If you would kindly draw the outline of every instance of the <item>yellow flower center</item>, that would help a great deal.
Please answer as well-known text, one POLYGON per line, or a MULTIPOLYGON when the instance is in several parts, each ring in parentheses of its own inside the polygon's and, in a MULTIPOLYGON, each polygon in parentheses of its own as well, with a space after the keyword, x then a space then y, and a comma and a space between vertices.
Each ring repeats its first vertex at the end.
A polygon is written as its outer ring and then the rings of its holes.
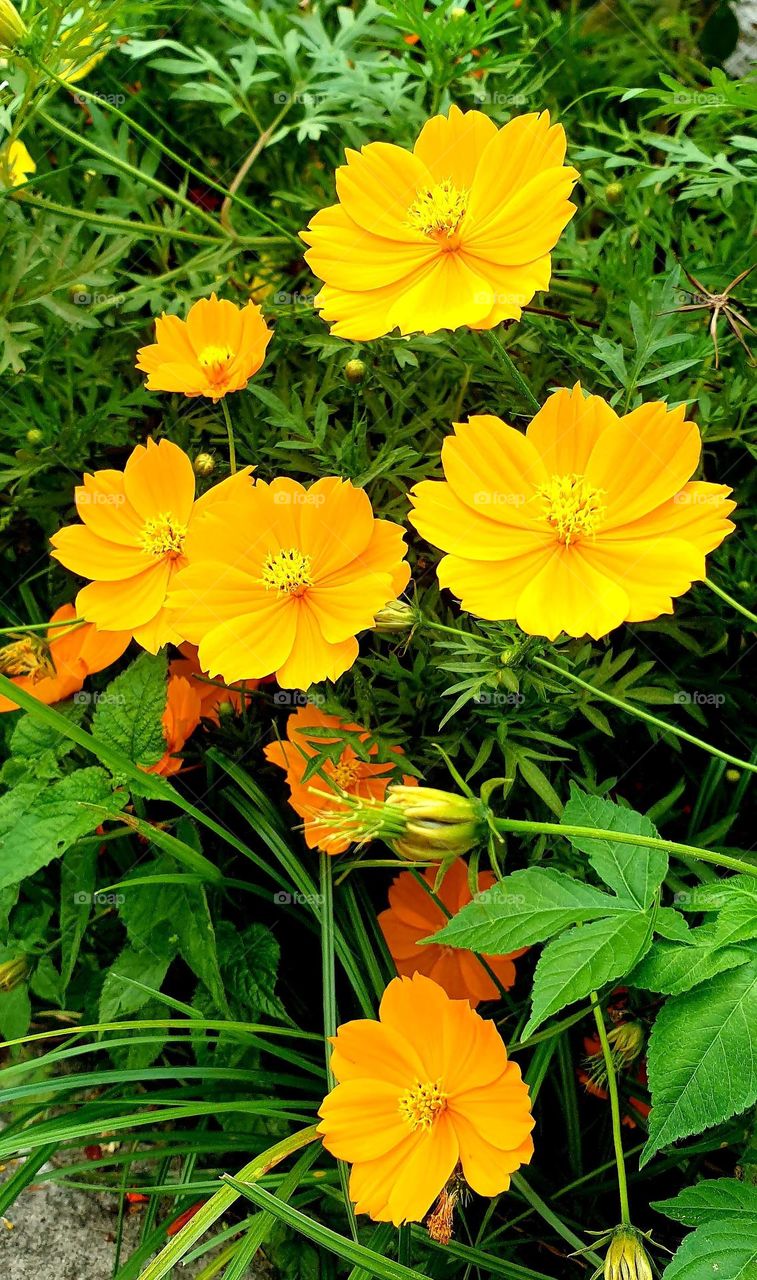
POLYGON ((31 677, 33 684, 45 677, 55 677, 56 670, 48 644, 40 637, 28 635, 0 648, 0 672, 9 677, 31 677))
POLYGON ((445 179, 440 183, 420 189, 416 194, 416 198, 408 211, 408 224, 428 236, 441 242, 448 248, 456 247, 456 231, 466 211, 468 200, 468 193, 467 189, 458 190, 450 179, 445 179))
POLYGON ((311 558, 294 547, 269 554, 263 565, 261 579, 266 589, 276 589, 295 597, 301 597, 313 583, 311 573, 311 558))
POLYGON ((545 517, 556 533, 558 541, 568 546, 586 536, 594 536, 607 510, 600 501, 604 490, 593 487, 583 475, 567 474, 561 476, 553 475, 548 483, 537 488, 537 496, 543 500, 545 517))
POLYGON ((182 554, 187 527, 176 520, 170 512, 166 512, 145 521, 140 537, 140 543, 144 552, 158 559, 168 555, 173 560, 182 554))
POLYGON ((224 375, 235 354, 227 345, 210 345, 205 347, 200 353, 198 357, 199 364, 206 372, 211 381, 219 381, 224 375))
POLYGON ((337 787, 346 792, 357 781, 359 774, 359 764, 357 760, 342 760, 334 767, 333 774, 333 779, 337 787))
POLYGON ((406 1092, 399 1100, 399 1112, 410 1125, 412 1130, 420 1128, 429 1130, 439 1114, 447 1108, 447 1095, 441 1090, 441 1080, 434 1082, 420 1083, 406 1092))

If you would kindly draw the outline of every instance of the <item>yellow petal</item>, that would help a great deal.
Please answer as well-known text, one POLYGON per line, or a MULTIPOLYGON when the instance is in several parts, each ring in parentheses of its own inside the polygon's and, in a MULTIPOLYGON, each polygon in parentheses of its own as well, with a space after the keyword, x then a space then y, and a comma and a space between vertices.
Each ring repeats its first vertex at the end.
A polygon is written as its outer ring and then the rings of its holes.
POLYGON ((559 544, 544 566, 525 588, 519 598, 516 613, 517 624, 529 634, 544 635, 552 641, 563 631, 574 637, 591 636, 597 640, 625 621, 628 613, 629 597, 623 587, 596 569, 585 554, 583 544, 571 548, 559 544))

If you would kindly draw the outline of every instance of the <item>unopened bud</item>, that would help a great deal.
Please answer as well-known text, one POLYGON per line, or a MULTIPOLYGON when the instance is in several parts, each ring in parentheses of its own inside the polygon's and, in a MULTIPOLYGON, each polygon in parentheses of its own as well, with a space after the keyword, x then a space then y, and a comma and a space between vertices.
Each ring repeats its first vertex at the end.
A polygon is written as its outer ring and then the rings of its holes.
POLYGON ((196 455, 193 464, 193 468, 196 475, 202 477, 206 477, 211 475, 215 468, 215 462, 213 456, 207 452, 202 452, 196 455))
POLYGON ((11 0, 0 0, 0 47, 11 49, 27 34, 27 27, 11 0))
POLYGON ((604 1280, 654 1280, 649 1260, 643 1244, 641 1233, 629 1226, 619 1226, 613 1234, 606 1257, 604 1267, 604 1280))
POLYGON ((347 381, 354 385, 359 385, 364 381, 367 371, 367 367, 364 361, 358 358, 354 358, 347 361, 344 367, 344 373, 347 381))
POLYGON ((399 856, 414 861, 444 860, 449 857, 461 856, 481 841, 486 832, 485 809, 481 801, 436 789, 398 784, 387 788, 386 807, 402 817, 402 826, 397 835, 385 839, 399 856))
POLYGON ((730 768, 725 771, 725 780, 730 784, 734 784, 739 782, 741 778, 741 774, 739 770, 734 768, 730 768))
POLYGON ((8 992, 14 989, 24 978, 28 971, 28 964, 25 956, 20 956, 13 959, 0 963, 0 991, 8 992))
POLYGON ((416 617, 415 611, 412 605, 401 600, 397 599, 384 606, 376 615, 374 621, 375 629, 380 632, 404 632, 409 630, 413 627, 416 617))
POLYGON ((641 1052, 644 1044, 644 1031, 642 1025, 637 1021, 629 1021, 618 1024, 608 1032, 608 1041, 611 1047, 614 1061, 621 1070, 626 1069, 637 1059, 641 1052))
POLYGON ((26 434, 26 440, 29 445, 36 446, 40 444, 43 440, 43 432, 37 428, 30 428, 26 434))
POLYGON ((605 189, 605 197, 609 203, 613 204, 617 203, 621 200, 623 193, 623 187, 621 183, 617 182, 614 182, 607 185, 605 189))

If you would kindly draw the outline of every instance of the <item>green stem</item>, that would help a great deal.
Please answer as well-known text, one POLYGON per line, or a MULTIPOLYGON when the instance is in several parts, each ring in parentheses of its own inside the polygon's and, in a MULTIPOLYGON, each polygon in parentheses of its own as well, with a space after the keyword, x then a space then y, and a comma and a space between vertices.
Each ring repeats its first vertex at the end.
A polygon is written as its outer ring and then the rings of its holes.
POLYGON ((10 198, 15 199, 17 203, 39 209, 46 212, 90 223, 98 227, 130 232, 135 235, 156 236, 166 236, 173 240, 181 240, 196 244, 209 244, 222 247, 226 242, 222 237, 188 232, 159 223, 147 223, 139 220, 100 215, 81 209, 77 209, 49 200, 44 200, 31 195, 22 187, 15 195, 13 190, 3 194, 1 199, 10 198))
POLYGON ((519 1173, 513 1173, 512 1178, 512 1184, 537 1213, 565 1240, 579 1250, 583 1256, 602 1267, 602 1259, 590 1249, 585 1247, 584 1243, 540 1197, 519 1173))
POLYGON ((236 461, 236 454, 234 434, 229 410, 224 396, 221 400, 221 404, 226 425, 228 440, 230 472, 233 476, 237 471, 236 461))
POLYGON ((694 846, 667 840, 662 837, 653 837, 596 828, 549 822, 509 819, 493 817, 492 821, 497 830, 503 833, 542 834, 559 835, 581 839, 605 840, 618 843, 660 849, 682 858, 692 858, 713 864, 732 871, 754 876, 757 871, 757 865, 720 853, 716 853, 694 846))
POLYGON ((616 1076, 612 1054, 597 993, 593 991, 589 995, 601 1044, 607 1076, 607 1085, 611 1108, 613 1136, 621 1214, 621 1221, 624 1226, 630 1226, 631 1222, 622 1138, 622 1125, 616 1076))
POLYGON ((552 671, 591 693, 599 699, 606 701, 633 716, 704 750, 712 755, 746 771, 757 773, 757 765, 743 760, 719 749, 672 724, 604 691, 564 668, 543 657, 534 657, 533 662, 552 671))
POLYGON ((4 627, 0 628, 0 636, 9 635, 17 635, 21 633, 42 631, 46 631, 62 627, 70 628, 79 627, 85 624, 86 620, 82 618, 74 618, 76 619, 54 622, 46 622, 34 624, 28 623, 21 623, 16 626, 4 627))
POLYGON ((490 341, 497 352, 502 363, 513 379, 531 408, 537 411, 541 408, 538 400, 494 331, 488 330, 490 341))
POLYGON ((757 624, 757 616, 715 584, 711 579, 707 578, 702 581, 707 586, 726 603, 754 624, 757 624))

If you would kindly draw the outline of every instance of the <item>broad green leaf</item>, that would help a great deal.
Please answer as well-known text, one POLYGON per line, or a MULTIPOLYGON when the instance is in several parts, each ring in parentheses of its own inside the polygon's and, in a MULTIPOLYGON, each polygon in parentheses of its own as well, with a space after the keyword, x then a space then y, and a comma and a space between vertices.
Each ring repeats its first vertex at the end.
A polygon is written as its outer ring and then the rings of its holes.
POLYGON ((655 932, 660 936, 672 941, 694 944, 691 928, 685 918, 676 910, 670 907, 662 907, 657 910, 655 918, 655 932))
POLYGON ((165 653, 154 655, 144 652, 109 684, 104 692, 98 695, 92 726, 94 736, 114 746, 136 764, 146 767, 155 764, 165 752, 162 718, 166 706, 167 688, 166 680, 167 664, 165 653))
MULTIPOLYGON (((12 731, 8 747, 11 759, 6 760, 2 770, 2 780, 9 785, 33 779, 52 779, 61 775, 60 761, 74 749, 74 743, 66 735, 26 713, 19 718, 12 731)), ((57 709, 69 722, 79 724, 85 711, 85 704, 73 701, 58 704, 57 709)))
POLYGON ((714 1219, 720 1221, 747 1216, 757 1217, 757 1187, 736 1179, 724 1178, 706 1179, 691 1186, 685 1187, 673 1198, 652 1203, 651 1207, 671 1218, 690 1227, 696 1227, 714 1219))
POLYGON ((144 990, 145 985, 159 991, 170 963, 170 958, 126 947, 106 974, 100 998, 99 1017, 101 1022, 108 1023, 124 1015, 138 1012, 150 999, 150 992, 144 990), (135 985, 128 979, 133 979, 141 985, 135 985))
MULTIPOLYGON (((567 835, 574 847, 587 854, 595 871, 619 896, 628 898, 642 909, 651 905, 668 869, 668 856, 664 851, 643 846, 567 835)), ((621 807, 603 798, 586 794, 571 783, 571 793, 561 821, 567 826, 590 827, 657 838, 658 832, 649 819, 633 810, 621 807)))
POLYGON ((540 957, 534 976, 531 1017, 523 1032, 524 1039, 550 1016, 568 1005, 588 997, 591 992, 626 975, 641 958, 651 943, 653 915, 639 910, 574 928, 549 943, 540 957))
POLYGON ((663 1280, 714 1280, 721 1277, 725 1280, 753 1280, 757 1274, 757 1218, 740 1220, 740 1222, 710 1223, 697 1229, 686 1238, 663 1273, 663 1280))
POLYGON ((451 919, 447 925, 429 941, 495 955, 507 954, 520 947, 542 941, 578 922, 595 921, 614 912, 623 917, 639 914, 633 906, 560 872, 544 868, 527 868, 505 877, 490 889, 477 895, 476 899, 451 919))
POLYGON ((95 830, 102 819, 91 806, 101 805, 107 800, 111 806, 120 807, 127 797, 116 798, 112 793, 112 780, 102 768, 86 767, 47 785, 38 782, 20 783, 0 799, 0 888, 13 884, 31 875, 67 850, 78 838, 95 830))
POLYGON ((23 982, 9 991, 0 991, 0 1036, 7 1040, 13 1040, 25 1035, 29 1028, 31 1020, 31 1007, 28 988, 23 982))
POLYGON ((757 1019, 757 961, 753 960, 667 1001, 657 1017, 649 1040, 647 1066, 653 1106, 650 1115, 649 1138, 640 1163, 645 1164, 659 1148, 716 1125, 753 1105, 757 1099, 757 1052, 754 1035, 757 1019))
MULTIPOLYGON (((709 980, 719 973, 746 963, 755 956, 755 948, 732 946, 721 947, 716 944, 704 942, 697 946, 683 945, 657 940, 640 963, 627 978, 630 985, 670 995, 678 995, 691 989, 701 982, 709 980)), ((707 928, 707 939, 713 938, 712 928, 707 928)))

